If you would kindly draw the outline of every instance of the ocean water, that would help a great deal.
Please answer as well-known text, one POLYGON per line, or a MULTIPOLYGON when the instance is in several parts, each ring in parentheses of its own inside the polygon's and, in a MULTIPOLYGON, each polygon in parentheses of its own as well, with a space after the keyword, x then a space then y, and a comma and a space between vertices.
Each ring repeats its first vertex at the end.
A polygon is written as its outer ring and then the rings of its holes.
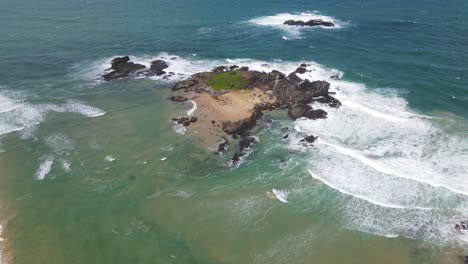
POLYGON ((468 253, 468 233, 454 231, 455 223, 468 219, 468 51, 468 3, 464 1, 318 1, 234 1, 142 0, 130 1, 90 0, 0 1, 0 241, 3 262, 20 263, 451 263, 461 263, 460 256, 468 253), (343 105, 339 110, 320 106, 329 113, 326 120, 289 120, 284 113, 273 113, 262 121, 257 129, 259 144, 240 167, 233 168, 226 165, 226 157, 220 157, 171 125, 170 118, 196 109, 192 104, 174 105, 167 100, 172 82, 156 78, 142 78, 104 83, 98 76, 107 69, 112 57, 129 54, 135 62, 148 64, 155 58, 174 58, 168 67, 180 78, 221 65, 236 64, 264 71, 278 70, 288 74, 304 61, 311 66, 303 78, 327 80, 343 105), (283 27, 283 20, 318 18, 335 23, 337 27, 305 29, 283 27), (314 147, 304 148, 297 142, 309 133, 320 137, 314 147), (287 126, 291 131, 289 139, 283 141, 281 128, 287 126), (329 79, 338 73, 340 80, 329 79))

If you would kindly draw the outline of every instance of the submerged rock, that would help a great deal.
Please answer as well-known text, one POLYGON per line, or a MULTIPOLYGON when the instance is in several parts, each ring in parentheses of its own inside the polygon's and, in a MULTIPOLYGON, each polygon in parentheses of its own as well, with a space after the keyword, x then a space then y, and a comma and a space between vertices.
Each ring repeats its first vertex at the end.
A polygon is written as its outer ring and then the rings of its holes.
POLYGON ((335 26, 334 23, 317 19, 312 19, 310 20, 305 22, 300 20, 288 20, 283 23, 284 25, 295 26, 304 26, 311 27, 316 26, 333 27, 335 26))
POLYGON ((247 138, 243 138, 239 143, 239 149, 242 153, 247 151, 251 149, 255 144, 257 142, 255 138, 253 137, 245 137, 247 138))
POLYGON ((120 78, 127 77, 132 73, 133 73, 145 68, 145 66, 140 64, 136 64, 130 61, 130 60, 129 56, 123 56, 125 57, 120 57, 114 58, 111 62, 111 69, 114 70, 109 73, 102 75, 103 78, 107 81, 108 81, 120 78))
POLYGON ((224 138, 222 139, 225 140, 218 145, 217 153, 220 154, 224 154, 228 149, 230 145, 228 141, 224 138))
POLYGON ((174 102, 182 103, 187 101, 189 99, 182 96, 172 96, 168 98, 170 99, 170 100, 174 102))
POLYGON ((317 137, 312 135, 308 136, 304 138, 299 142, 301 143, 313 143, 318 139, 318 135, 317 137))

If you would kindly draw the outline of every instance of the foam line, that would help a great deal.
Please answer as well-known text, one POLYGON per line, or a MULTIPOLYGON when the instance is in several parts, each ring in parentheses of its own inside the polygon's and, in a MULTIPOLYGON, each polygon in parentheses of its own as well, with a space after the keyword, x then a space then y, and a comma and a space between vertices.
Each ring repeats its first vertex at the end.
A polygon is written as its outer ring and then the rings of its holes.
POLYGON ((327 141, 320 140, 319 143, 335 148, 339 152, 345 155, 349 156, 358 160, 364 164, 382 173, 389 175, 393 175, 397 177, 415 181, 429 185, 438 188, 444 188, 461 195, 468 196, 468 192, 461 191, 447 185, 438 183, 431 181, 418 178, 411 177, 400 173, 384 165, 377 161, 368 158, 361 154, 356 151, 326 142, 327 141))
POLYGON ((190 116, 197 110, 197 105, 195 101, 191 100, 190 101, 193 105, 193 106, 188 112, 187 110, 187 115, 190 116))
POLYGON ((348 107, 355 109, 360 110, 366 113, 375 117, 383 119, 394 122, 403 122, 408 121, 408 119, 394 116, 380 112, 357 103, 349 101, 345 101, 341 100, 342 103, 348 107))
POLYGON ((377 201, 364 196, 351 193, 339 187, 334 185, 328 181, 315 175, 312 171, 308 169, 309 174, 315 179, 320 181, 329 187, 338 191, 344 194, 357 198, 361 199, 376 205, 383 207, 398 209, 410 209, 427 210, 431 210, 434 208, 420 207, 411 207, 398 205, 383 203, 377 201))
POLYGON ((284 203, 288 203, 287 198, 288 194, 289 193, 283 190, 272 189, 272 191, 275 195, 278 200, 284 203))

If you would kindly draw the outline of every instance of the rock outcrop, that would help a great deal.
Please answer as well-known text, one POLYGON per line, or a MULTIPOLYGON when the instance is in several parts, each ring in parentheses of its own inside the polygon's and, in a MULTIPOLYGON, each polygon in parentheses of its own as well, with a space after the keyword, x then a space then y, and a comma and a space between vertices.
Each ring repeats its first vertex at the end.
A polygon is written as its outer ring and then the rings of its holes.
POLYGON ((317 19, 312 19, 308 21, 294 20, 288 20, 283 23, 285 25, 294 26, 311 27, 318 26, 329 27, 333 27, 335 26, 334 23, 317 19))
POLYGON ((130 59, 128 56, 120 57, 114 58, 111 62, 111 68, 110 68, 112 71, 101 76, 105 79, 104 80, 108 81, 120 78, 127 77, 131 74, 138 71, 143 69, 146 68, 145 66, 140 64, 136 64, 130 61, 130 59))

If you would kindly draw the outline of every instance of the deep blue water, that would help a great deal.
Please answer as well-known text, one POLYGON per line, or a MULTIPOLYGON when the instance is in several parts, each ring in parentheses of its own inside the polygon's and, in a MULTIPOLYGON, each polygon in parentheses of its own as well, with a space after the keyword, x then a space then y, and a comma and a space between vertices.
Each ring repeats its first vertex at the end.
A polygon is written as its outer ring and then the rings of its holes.
POLYGON ((436 1, 347 1, 343 0, 321 1, 189 1, 185 0, 165 1, 138 0, 134 1, 89 0, 85 1, 44 1, 20 0, 1 2, 0 33, 0 84, 19 89, 41 89, 39 83, 66 79, 76 64, 116 55, 153 55, 163 51, 180 55, 196 54, 204 58, 238 58, 300 60, 313 60, 329 67, 340 69, 347 74, 346 78, 364 83, 370 87, 389 87, 399 89, 415 110, 426 112, 435 111, 448 111, 466 117, 468 104, 468 54, 466 48, 468 41, 468 2, 461 0, 444 2, 436 1), (289 41, 281 39, 283 33, 278 29, 257 26, 245 22, 256 17, 313 10, 349 23, 344 28, 336 30, 315 30, 303 32, 302 38, 289 41))

